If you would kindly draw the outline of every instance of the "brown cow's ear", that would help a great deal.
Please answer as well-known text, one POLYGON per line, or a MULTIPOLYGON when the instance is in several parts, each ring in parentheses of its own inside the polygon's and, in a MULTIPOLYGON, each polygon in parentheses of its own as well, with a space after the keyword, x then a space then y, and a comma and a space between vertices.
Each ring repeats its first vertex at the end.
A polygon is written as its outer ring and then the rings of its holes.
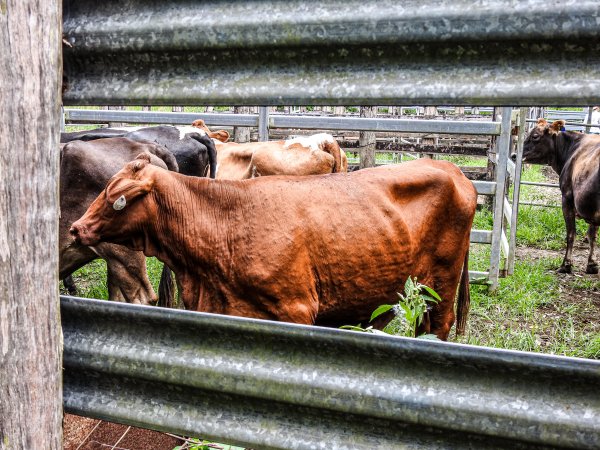
POLYGON ((148 152, 143 152, 138 155, 135 160, 129 163, 128 164, 129 169, 134 173, 138 172, 147 166, 151 161, 151 156, 148 152))
POLYGON ((543 128, 547 126, 548 124, 547 120, 543 118, 539 118, 537 122, 537 126, 541 128, 543 128))
POLYGON ((125 205, 138 197, 145 195, 152 190, 153 182, 151 178, 148 178, 140 180, 134 180, 127 178, 118 178, 111 182, 106 189, 106 196, 107 202, 113 205, 114 209, 123 209, 125 205))
POLYGON ((196 119, 198 120, 193 121, 191 125, 193 127, 199 128, 204 130, 206 127, 205 123, 203 119, 196 119))
POLYGON ((213 132, 209 132, 208 135, 210 138, 218 140, 224 143, 228 141, 230 136, 228 132, 225 130, 220 130, 213 132))
POLYGON ((211 131, 210 130, 206 125, 203 119, 198 119, 193 122, 192 123, 192 127, 194 127, 202 130, 208 134, 210 135, 211 131))
POLYGON ((558 120, 556 121, 555 121, 551 124, 549 129, 552 134, 556 134, 560 132, 563 127, 564 127, 566 122, 563 120, 558 120))

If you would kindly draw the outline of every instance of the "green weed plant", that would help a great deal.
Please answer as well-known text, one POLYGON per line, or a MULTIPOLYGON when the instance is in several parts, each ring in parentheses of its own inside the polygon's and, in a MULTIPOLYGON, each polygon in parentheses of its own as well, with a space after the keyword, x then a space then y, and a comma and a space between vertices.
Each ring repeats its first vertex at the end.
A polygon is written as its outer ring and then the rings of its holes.
MULTIPOLYGON (((404 294, 398 293, 399 299, 396 304, 382 304, 371 314, 370 323, 378 317, 390 311, 394 312, 394 319, 383 329, 383 334, 390 334, 408 337, 415 337, 429 339, 438 339, 435 335, 427 334, 417 335, 418 327, 421 325, 431 303, 437 303, 442 300, 437 293, 431 288, 418 282, 416 278, 408 277, 404 286, 404 294)), ((373 333, 382 333, 372 327, 362 328, 361 325, 354 326, 347 325, 340 328, 373 333)))

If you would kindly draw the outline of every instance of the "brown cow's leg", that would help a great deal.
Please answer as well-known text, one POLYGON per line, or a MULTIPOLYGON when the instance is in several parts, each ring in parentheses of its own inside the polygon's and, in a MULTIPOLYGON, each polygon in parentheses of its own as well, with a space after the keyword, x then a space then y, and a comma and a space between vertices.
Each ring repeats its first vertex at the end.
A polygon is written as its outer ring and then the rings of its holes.
POLYGON ((125 298, 121 289, 118 271, 115 264, 110 262, 110 260, 106 260, 107 268, 107 286, 108 296, 109 300, 121 302, 126 302, 125 298))
POLYGON ((572 273, 572 251, 576 233, 575 214, 573 204, 563 197, 562 209, 566 227, 566 236, 567 246, 563 262, 562 263, 558 270, 559 273, 572 273))
POLYGON ((155 303, 158 298, 148 278, 147 272, 146 259, 143 253, 130 250, 122 246, 111 244, 101 244, 95 247, 96 253, 107 262, 107 285, 109 293, 109 299, 113 300, 146 305, 155 303))
POLYGON ((598 274, 598 266, 594 259, 595 243, 597 234, 598 226, 589 224, 587 235, 589 243, 589 251, 588 262, 586 270, 586 273, 591 274, 598 274))

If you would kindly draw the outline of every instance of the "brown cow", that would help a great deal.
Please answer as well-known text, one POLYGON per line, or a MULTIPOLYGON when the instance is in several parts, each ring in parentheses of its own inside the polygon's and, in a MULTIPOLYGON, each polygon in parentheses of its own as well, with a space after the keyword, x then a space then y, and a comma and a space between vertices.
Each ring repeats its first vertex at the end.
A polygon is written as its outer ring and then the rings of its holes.
POLYGON ((111 177, 121 169, 124 164, 135 159, 140 152, 148 152, 154 165, 177 171, 178 167, 174 156, 167 150, 161 146, 151 142, 138 142, 125 138, 109 138, 88 142, 74 141, 61 145, 60 176, 59 258, 59 277, 63 279, 84 265, 99 257, 107 262, 107 285, 109 299, 134 303, 148 304, 156 301, 156 295, 147 276, 146 259, 143 253, 130 250, 123 246, 106 243, 98 244, 94 249, 75 243, 69 235, 69 228, 72 222, 82 215, 88 207, 104 188, 111 177))
POLYGON ((583 134, 578 132, 563 131, 565 120, 554 121, 551 125, 544 119, 539 119, 536 127, 532 129, 524 141, 523 162, 538 164, 549 164, 560 177, 559 181, 562 198, 562 209, 567 231, 566 235, 567 247, 563 261, 558 271, 562 273, 572 273, 572 253, 576 230, 575 222, 576 218, 583 218, 589 225, 587 234, 590 247, 586 273, 593 274, 598 274, 598 266, 594 258, 594 250, 597 231, 600 224, 600 136, 583 134))
POLYGON ((190 310, 311 324, 335 325, 367 322, 373 310, 381 304, 394 302, 408 275, 434 288, 443 300, 432 307, 428 330, 442 339, 447 338, 455 317, 453 307, 459 281, 463 281, 458 308, 458 323, 463 327, 468 301, 468 254, 470 231, 475 212, 477 195, 472 183, 453 164, 443 161, 421 160, 396 166, 367 169, 352 173, 304 177, 266 177, 237 181, 191 178, 150 165, 143 154, 137 160, 128 164, 114 177, 84 215, 70 229, 77 242, 87 245, 109 242, 119 243, 164 261, 176 272, 183 303, 190 310))
POLYGON ((212 131, 205 125, 204 120, 200 119, 193 122, 192 126, 206 132, 215 142, 218 163, 217 178, 224 179, 248 179, 260 176, 279 175, 312 175, 342 172, 347 172, 347 159, 345 153, 340 148, 337 142, 330 134, 322 133, 309 136, 285 140, 262 142, 238 143, 228 142, 229 134, 224 130, 212 131))

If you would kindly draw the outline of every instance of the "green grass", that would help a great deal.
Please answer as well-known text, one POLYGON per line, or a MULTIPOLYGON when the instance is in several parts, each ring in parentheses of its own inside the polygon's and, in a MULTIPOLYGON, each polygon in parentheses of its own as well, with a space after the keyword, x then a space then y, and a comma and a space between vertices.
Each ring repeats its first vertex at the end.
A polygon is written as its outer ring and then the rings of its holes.
MULTIPOLYGON (((73 278, 76 284, 78 291, 78 296, 86 298, 92 298, 106 300, 108 299, 108 291, 106 283, 106 276, 107 270, 105 261, 101 259, 97 259, 84 266, 73 274, 73 278)), ((148 275, 154 289, 157 293, 160 280, 163 264, 155 258, 147 258, 147 263, 148 275)), ((67 294, 61 282, 61 294, 67 294)))
MULTIPOLYGON (((523 260, 516 263, 514 274, 510 277, 501 279, 497 292, 492 294, 483 286, 471 286, 471 310, 467 335, 456 339, 457 342, 516 350, 540 352, 587 358, 600 358, 600 332, 598 327, 582 325, 583 317, 589 314, 590 305, 586 303, 559 303, 559 284, 554 270, 560 261, 554 258, 543 258, 535 261, 523 260)), ((591 284, 585 283, 581 288, 587 288, 591 284)), ((598 287, 597 280, 594 285, 598 287)))

